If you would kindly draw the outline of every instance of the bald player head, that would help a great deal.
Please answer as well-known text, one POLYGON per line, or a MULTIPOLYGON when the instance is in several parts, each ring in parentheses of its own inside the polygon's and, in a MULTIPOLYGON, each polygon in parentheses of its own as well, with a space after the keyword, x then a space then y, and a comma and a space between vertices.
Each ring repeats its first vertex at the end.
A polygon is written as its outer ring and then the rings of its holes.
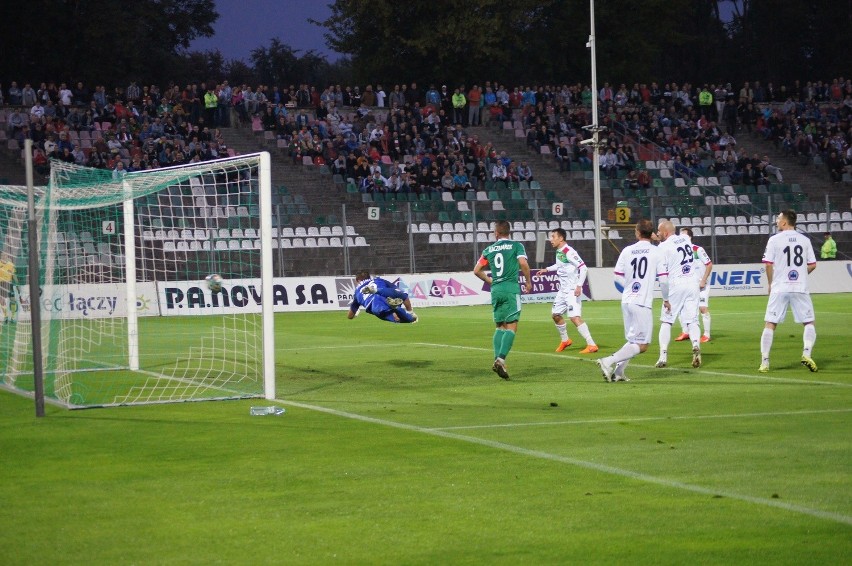
POLYGON ((658 233, 660 241, 664 241, 671 235, 675 232, 674 226, 672 222, 668 220, 661 220, 658 225, 658 233))

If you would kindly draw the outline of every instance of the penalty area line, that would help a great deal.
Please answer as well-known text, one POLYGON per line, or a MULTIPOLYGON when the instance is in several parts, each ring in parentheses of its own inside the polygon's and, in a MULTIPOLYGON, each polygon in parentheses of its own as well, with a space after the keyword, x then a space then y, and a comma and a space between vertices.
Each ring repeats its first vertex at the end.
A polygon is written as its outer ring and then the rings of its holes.
POLYGON ((825 409, 777 412, 761 412, 732 414, 702 415, 658 416, 617 418, 552 421, 529 422, 521 423, 503 423, 480 425, 467 425, 447 427, 435 427, 431 429, 444 431, 482 429, 527 427, 534 426, 548 426, 598 424, 644 422, 650 421, 697 420, 773 417, 845 413, 852 412, 852 408, 845 409, 825 409))
MULTIPOLYGON (((786 383, 812 385, 828 385, 844 387, 852 387, 852 383, 848 383, 790 378, 778 377, 766 375, 754 375, 726 372, 709 371, 702 368, 695 370, 696 374, 773 381, 781 383, 786 383)), ((576 360, 587 362, 595 362, 596 358, 585 357, 543 352, 531 352, 520 350, 512 350, 512 354, 516 356, 521 355, 576 360)), ((416 342, 411 345, 441 348, 447 348, 472 351, 491 352, 493 356, 493 350, 489 348, 432 343, 416 342)), ((659 371, 678 372, 693 368, 679 367, 654 368, 654 366, 631 363, 632 368, 655 369, 659 371)))
POLYGON ((703 495, 718 496, 753 504, 780 509, 852 526, 852 516, 810 508, 778 500, 756 497, 725 490, 713 489, 650 475, 634 471, 513 445, 501 442, 464 435, 444 430, 439 430, 366 416, 325 407, 281 399, 275 401, 289 406, 329 414, 335 416, 442 438, 465 442, 529 457, 556 462, 603 473, 627 478, 664 487, 703 495))

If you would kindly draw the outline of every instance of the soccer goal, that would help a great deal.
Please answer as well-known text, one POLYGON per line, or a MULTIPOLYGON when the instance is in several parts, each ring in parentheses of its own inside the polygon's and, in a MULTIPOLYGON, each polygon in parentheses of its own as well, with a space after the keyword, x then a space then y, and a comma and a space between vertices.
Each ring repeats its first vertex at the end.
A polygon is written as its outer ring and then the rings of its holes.
POLYGON ((36 188, 40 288, 36 293, 28 286, 28 217, 26 187, 0 186, 0 386, 26 394, 34 390, 31 308, 37 304, 41 312, 40 339, 45 400, 71 408, 275 396, 273 333, 270 161, 268 152, 117 176, 108 171, 52 161, 49 184, 36 188), (206 276, 219 273, 222 286, 207 283, 206 276))

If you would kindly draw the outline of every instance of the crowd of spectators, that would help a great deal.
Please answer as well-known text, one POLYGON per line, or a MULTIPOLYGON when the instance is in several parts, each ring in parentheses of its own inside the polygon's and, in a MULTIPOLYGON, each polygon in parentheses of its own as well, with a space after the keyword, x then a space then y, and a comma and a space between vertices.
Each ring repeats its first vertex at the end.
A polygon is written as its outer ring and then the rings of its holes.
MULTIPOLYGON (((308 158, 356 181, 361 190, 413 192, 478 189, 487 181, 519 182, 533 178, 528 163, 516 164, 467 128, 507 120, 524 129, 528 146, 538 152, 546 144, 562 171, 591 164, 590 145, 579 143, 588 138, 592 92, 588 85, 508 87, 488 81, 468 87, 395 85, 387 91, 380 85, 317 88, 306 84, 286 88, 242 85, 232 87, 225 82, 166 87, 130 85, 108 91, 103 85, 90 89, 83 84, 43 83, 36 90, 31 84, 0 86, 0 104, 10 107, 5 121, 8 136, 22 143, 27 137, 35 142, 37 163, 43 167, 50 157, 96 167, 131 171, 211 159, 228 153, 219 128, 252 124, 274 134, 296 163, 308 158)), ((740 182, 756 184, 783 177, 766 156, 749 155, 736 140, 746 133, 764 136, 787 154, 799 157, 804 164, 818 158, 826 163, 833 180, 840 181, 852 162, 852 80, 840 78, 827 82, 797 82, 791 87, 745 83, 738 89, 729 84, 662 84, 604 85, 598 92, 600 123, 608 128, 607 146, 600 149, 602 171, 611 179, 626 171, 630 185, 644 186, 641 171, 631 175, 638 157, 632 153, 635 145, 653 146, 664 158, 673 160, 675 176, 691 177, 712 171, 740 182)))
POLYGON ((225 124, 231 106, 223 105, 225 114, 211 112, 204 96, 214 92, 203 85, 188 85, 183 89, 173 85, 161 92, 156 85, 140 87, 134 82, 125 88, 115 88, 111 93, 102 85, 90 90, 79 81, 73 89, 62 83, 42 83, 37 90, 26 82, 21 89, 13 80, 0 103, 9 107, 5 115, 7 136, 17 141, 22 148, 26 138, 34 142, 34 165, 39 172, 47 171, 49 158, 93 167, 110 169, 120 173, 201 161, 228 155, 227 148, 217 124, 225 124))

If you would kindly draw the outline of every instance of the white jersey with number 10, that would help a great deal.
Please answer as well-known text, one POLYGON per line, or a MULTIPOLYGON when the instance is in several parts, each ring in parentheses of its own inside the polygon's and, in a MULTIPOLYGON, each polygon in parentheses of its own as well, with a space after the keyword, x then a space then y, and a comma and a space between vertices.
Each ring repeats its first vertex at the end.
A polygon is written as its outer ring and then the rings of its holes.
POLYGON ((620 254, 614 270, 616 277, 624 277, 624 289, 622 295, 622 303, 634 303, 648 308, 652 308, 654 283, 658 275, 664 275, 662 257, 658 249, 648 241, 642 240, 624 248, 620 254))

